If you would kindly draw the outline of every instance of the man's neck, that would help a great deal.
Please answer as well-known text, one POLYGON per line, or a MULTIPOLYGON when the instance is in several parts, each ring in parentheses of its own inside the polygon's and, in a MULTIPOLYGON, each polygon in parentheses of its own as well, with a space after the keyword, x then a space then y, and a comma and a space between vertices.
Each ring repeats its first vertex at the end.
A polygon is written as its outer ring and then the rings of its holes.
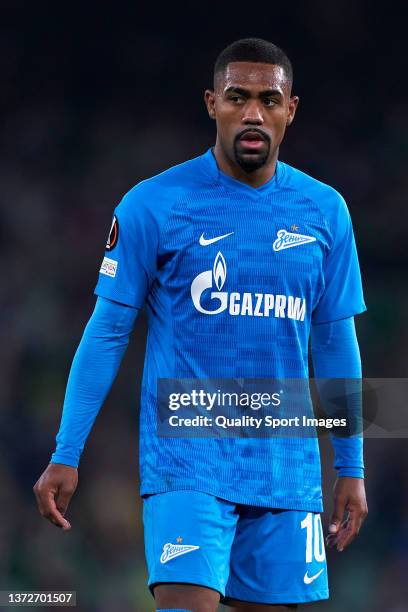
POLYGON ((225 154, 217 141, 213 149, 213 151, 218 166, 221 171, 235 179, 244 183, 254 188, 257 188, 268 182, 275 174, 277 160, 279 150, 276 151, 271 161, 266 165, 252 172, 245 172, 236 162, 232 162, 225 154))

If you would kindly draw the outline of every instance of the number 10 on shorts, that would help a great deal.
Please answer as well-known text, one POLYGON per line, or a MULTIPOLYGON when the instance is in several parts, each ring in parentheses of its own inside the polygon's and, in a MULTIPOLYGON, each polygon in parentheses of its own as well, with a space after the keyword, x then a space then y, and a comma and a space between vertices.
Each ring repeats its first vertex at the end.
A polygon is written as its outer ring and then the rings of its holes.
POLYGON ((301 523, 301 527, 302 529, 306 528, 306 563, 311 563, 314 557, 315 561, 320 562, 325 561, 325 552, 323 532, 320 514, 309 512, 301 523))

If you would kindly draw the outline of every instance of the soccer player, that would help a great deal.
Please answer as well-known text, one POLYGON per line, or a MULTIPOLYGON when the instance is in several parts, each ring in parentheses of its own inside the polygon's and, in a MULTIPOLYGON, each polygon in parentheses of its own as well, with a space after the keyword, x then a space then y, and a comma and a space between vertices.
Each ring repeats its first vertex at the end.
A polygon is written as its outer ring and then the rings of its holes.
MULTIPOLYGON (((286 128, 293 122, 299 99, 292 94, 292 66, 286 54, 274 44, 260 39, 242 39, 221 51, 214 68, 214 89, 205 91, 206 107, 217 128, 216 145, 203 154, 135 185, 116 207, 96 290, 96 305, 75 356, 68 381, 57 445, 51 461, 34 488, 41 514, 63 530, 71 527, 64 515, 77 484, 77 466, 88 434, 116 375, 138 312, 146 303, 149 326, 142 390, 140 424, 140 466, 148 582, 158 610, 216 611, 220 600, 235 611, 289 610, 304 602, 328 599, 327 573, 321 520, 322 500, 319 453, 317 437, 219 438, 159 437, 157 431, 157 384, 160 379, 262 378, 308 378, 308 340, 310 336, 315 377, 361 378, 361 365, 353 317, 365 310, 359 267, 351 220, 344 200, 336 190, 277 159, 286 128)), ((337 474, 328 542, 342 552, 357 534, 367 513, 363 475, 362 436, 343 438, 332 436, 337 474)))

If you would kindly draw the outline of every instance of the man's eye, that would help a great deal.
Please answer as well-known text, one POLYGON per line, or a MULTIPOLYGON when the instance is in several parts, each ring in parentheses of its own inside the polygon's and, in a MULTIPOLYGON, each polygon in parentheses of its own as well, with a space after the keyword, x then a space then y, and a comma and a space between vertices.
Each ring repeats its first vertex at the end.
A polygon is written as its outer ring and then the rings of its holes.
POLYGON ((229 99, 234 102, 242 102, 243 100, 242 96, 238 96, 236 95, 234 96, 230 96, 230 98, 229 99))
POLYGON ((275 105, 276 104, 275 100, 266 98, 264 101, 265 105, 270 107, 275 105))

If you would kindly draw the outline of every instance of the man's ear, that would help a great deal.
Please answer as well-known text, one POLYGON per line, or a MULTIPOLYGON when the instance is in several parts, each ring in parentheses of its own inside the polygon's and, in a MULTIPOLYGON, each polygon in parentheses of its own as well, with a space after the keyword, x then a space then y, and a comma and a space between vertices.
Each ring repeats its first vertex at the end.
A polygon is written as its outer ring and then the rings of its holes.
POLYGON ((210 118, 214 119, 216 118, 215 103, 215 93, 213 90, 207 89, 204 94, 204 99, 207 109, 210 118))
POLYGON ((299 102, 299 97, 297 96, 291 96, 289 103, 289 111, 287 119, 286 125, 289 126, 291 125, 294 119, 295 115, 299 102))

